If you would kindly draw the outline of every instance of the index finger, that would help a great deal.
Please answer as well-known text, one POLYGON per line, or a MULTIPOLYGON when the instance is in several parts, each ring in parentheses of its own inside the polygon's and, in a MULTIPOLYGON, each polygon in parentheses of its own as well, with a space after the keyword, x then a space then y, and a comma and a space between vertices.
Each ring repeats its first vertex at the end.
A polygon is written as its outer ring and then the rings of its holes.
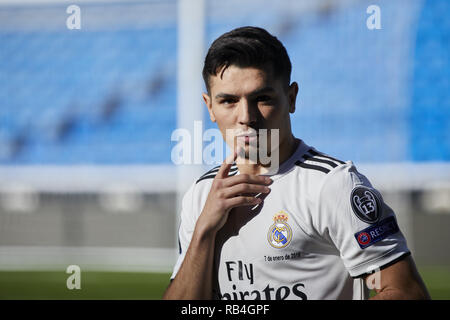
POLYGON ((218 174, 217 172, 216 178, 222 179, 227 177, 230 169, 237 157, 237 155, 236 151, 232 151, 234 152, 228 156, 224 161, 219 169, 218 174))

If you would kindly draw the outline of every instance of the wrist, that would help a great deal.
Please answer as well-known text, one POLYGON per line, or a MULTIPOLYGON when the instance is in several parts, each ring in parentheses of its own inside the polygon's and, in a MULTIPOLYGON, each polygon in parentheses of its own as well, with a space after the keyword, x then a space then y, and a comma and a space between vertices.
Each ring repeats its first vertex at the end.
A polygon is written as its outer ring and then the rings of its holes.
POLYGON ((196 224, 195 230, 194 232, 195 238, 201 241, 210 241, 214 240, 217 233, 217 229, 216 226, 210 224, 203 220, 201 216, 200 216, 196 224))

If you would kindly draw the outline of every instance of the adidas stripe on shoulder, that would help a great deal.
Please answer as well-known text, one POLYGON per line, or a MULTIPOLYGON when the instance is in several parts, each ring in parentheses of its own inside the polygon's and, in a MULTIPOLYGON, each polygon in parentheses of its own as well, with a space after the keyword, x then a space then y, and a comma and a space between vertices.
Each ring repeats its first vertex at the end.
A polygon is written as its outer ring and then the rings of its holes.
POLYGON ((298 160, 294 163, 298 166, 307 169, 317 170, 326 174, 336 167, 341 164, 346 164, 342 161, 329 156, 319 152, 313 149, 310 149, 302 156, 303 160, 298 160))

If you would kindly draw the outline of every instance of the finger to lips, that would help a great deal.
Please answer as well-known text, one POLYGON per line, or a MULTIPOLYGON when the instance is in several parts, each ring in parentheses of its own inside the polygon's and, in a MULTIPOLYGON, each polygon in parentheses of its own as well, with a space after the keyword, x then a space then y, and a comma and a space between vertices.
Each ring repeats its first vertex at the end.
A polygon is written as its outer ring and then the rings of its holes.
POLYGON ((229 171, 235 160, 236 160, 237 154, 238 153, 234 152, 228 156, 224 161, 219 169, 218 174, 217 172, 216 178, 222 179, 228 176, 229 171))

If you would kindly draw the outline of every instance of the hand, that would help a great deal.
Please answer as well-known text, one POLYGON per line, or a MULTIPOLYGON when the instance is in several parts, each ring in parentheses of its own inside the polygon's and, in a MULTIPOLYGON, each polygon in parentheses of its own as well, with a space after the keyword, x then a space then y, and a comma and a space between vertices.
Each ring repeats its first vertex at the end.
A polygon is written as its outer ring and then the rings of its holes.
POLYGON ((202 227, 204 231, 209 231, 216 232, 221 229, 227 220, 230 210, 236 207, 245 206, 255 206, 263 201, 259 198, 254 198, 254 194, 271 192, 267 185, 272 184, 272 180, 268 177, 243 174, 232 176, 228 176, 229 171, 233 163, 237 156, 237 152, 233 152, 222 164, 214 180, 203 210, 196 225, 202 227))

